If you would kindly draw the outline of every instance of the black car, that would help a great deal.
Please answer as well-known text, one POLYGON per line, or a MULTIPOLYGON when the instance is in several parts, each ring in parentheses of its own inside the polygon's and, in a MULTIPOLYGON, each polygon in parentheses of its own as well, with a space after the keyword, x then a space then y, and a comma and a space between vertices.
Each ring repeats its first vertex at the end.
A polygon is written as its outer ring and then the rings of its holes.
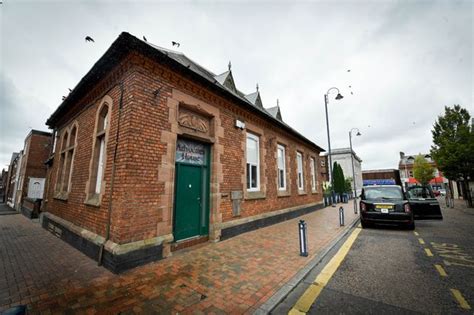
POLYGON ((428 220, 432 219, 437 220, 442 220, 443 218, 438 200, 436 199, 431 187, 427 186, 421 186, 418 185, 407 188, 407 196, 415 219, 419 220, 421 219, 428 220))
POLYGON ((413 214, 409 203, 405 196, 403 191, 399 185, 378 185, 376 186, 367 186, 363 188, 361 196, 360 207, 360 216, 362 228, 366 228, 372 224, 391 224, 403 225, 410 229, 414 229, 415 227, 413 214))

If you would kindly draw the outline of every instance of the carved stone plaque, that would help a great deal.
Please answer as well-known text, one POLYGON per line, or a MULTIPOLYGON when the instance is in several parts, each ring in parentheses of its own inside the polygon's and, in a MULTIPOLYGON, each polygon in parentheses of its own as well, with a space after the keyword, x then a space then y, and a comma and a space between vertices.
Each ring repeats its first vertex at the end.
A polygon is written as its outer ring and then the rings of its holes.
POLYGON ((189 110, 180 108, 178 116, 178 124, 183 127, 191 129, 195 131, 207 134, 209 131, 209 119, 189 110))

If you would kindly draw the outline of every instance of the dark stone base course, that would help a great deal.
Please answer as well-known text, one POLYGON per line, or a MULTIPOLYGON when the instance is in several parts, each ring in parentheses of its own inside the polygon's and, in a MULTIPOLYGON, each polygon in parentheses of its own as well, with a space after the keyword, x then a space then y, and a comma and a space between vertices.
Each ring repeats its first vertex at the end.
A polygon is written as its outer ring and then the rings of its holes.
POLYGON ((27 208, 23 206, 21 206, 21 213, 26 217, 30 219, 38 218, 38 215, 30 209, 27 208))
MULTIPOLYGON (((162 244, 141 249, 120 255, 114 255, 104 249, 102 265, 114 273, 119 273, 138 266, 162 259, 162 244)), ((42 227, 51 232, 56 236, 80 251, 97 262, 99 258, 100 246, 82 237, 71 231, 59 223, 43 215, 42 227), (51 230, 51 224, 55 228, 51 230)))
POLYGON ((104 250, 103 265, 105 267, 114 273, 118 274, 132 268, 163 259, 162 254, 162 245, 157 245, 130 252, 125 254, 119 255, 114 255, 109 252, 104 250))
POLYGON ((301 216, 315 211, 324 208, 324 204, 320 204, 315 206, 305 207, 301 208, 293 211, 269 217, 260 219, 235 226, 224 229, 222 229, 221 234, 221 241, 238 235, 243 233, 252 231, 261 228, 275 224, 301 216))

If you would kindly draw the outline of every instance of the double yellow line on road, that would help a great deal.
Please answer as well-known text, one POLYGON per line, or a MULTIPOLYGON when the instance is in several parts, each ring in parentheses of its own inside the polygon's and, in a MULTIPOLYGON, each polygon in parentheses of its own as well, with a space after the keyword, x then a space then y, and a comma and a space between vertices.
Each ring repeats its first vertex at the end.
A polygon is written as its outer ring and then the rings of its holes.
MULTIPOLYGON (((471 308, 469 304, 458 289, 455 289, 451 288, 450 290, 453 296, 461 308, 465 310, 470 310, 471 308)), ((441 277, 447 277, 448 275, 444 268, 439 264, 434 264, 435 269, 436 269, 441 277)), ((429 248, 423 247, 425 252, 428 257, 434 257, 433 253, 432 252, 429 248)), ((418 240, 421 245, 425 245, 425 241, 420 237, 418 239, 418 240)), ((415 236, 419 237, 419 233, 415 231, 414 231, 415 236)))
POLYGON ((325 287, 344 259, 352 246, 361 230, 360 228, 356 228, 351 234, 338 251, 332 258, 329 262, 318 275, 315 279, 313 283, 309 286, 293 307, 288 314, 291 315, 302 314, 306 314, 319 295, 323 289, 325 287))

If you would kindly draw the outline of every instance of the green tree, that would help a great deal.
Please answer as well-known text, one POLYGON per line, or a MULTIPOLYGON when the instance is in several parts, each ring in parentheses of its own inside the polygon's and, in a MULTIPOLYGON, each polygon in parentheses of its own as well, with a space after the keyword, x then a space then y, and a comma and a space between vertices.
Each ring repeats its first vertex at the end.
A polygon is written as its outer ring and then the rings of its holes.
POLYGON ((345 185, 345 178, 343 170, 340 164, 338 165, 339 169, 339 174, 340 192, 341 194, 346 192, 345 185))
POLYGON ((425 159, 423 155, 419 155, 415 157, 415 159, 413 168, 415 180, 416 179, 422 186, 427 186, 430 180, 434 178, 434 172, 435 170, 433 166, 425 159))
POLYGON ((345 178, 345 192, 350 193, 352 192, 353 188, 353 186, 352 177, 349 177, 345 178))
POLYGON ((432 129, 433 143, 431 150, 431 154, 437 165, 447 178, 462 182, 464 192, 464 196, 467 200, 469 207, 473 207, 472 200, 469 190, 469 179, 474 178, 474 128, 470 121, 471 117, 468 111, 459 105, 455 105, 452 107, 445 107, 444 115, 439 116, 432 129))
POLYGON ((333 165, 333 180, 332 184, 333 186, 334 192, 338 193, 339 189, 339 177, 338 173, 339 173, 338 163, 336 162, 334 162, 333 165))
POLYGON ((339 194, 341 194, 345 192, 344 181, 345 183, 343 171, 341 166, 336 162, 334 162, 333 166, 334 186, 334 191, 339 194))

